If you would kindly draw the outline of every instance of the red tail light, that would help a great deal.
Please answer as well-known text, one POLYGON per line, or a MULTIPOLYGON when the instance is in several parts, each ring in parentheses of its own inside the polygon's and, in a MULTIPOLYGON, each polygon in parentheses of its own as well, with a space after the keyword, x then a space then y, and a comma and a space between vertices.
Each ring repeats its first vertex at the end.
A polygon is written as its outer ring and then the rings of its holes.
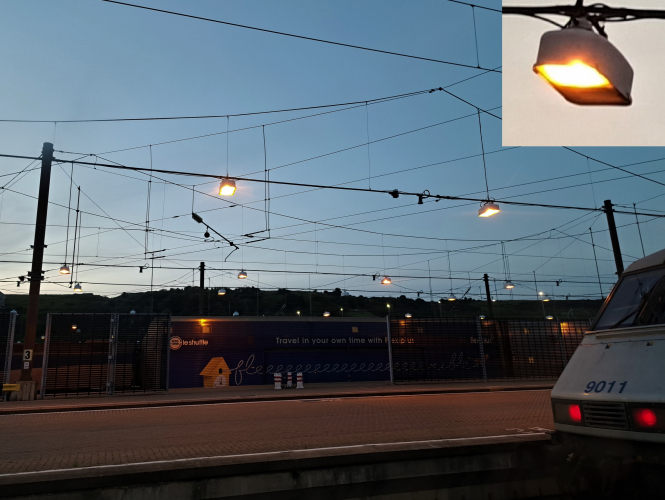
MULTIPOLYGON (((579 423, 583 422, 582 421, 582 415, 580 406, 577 404, 571 404, 569 405, 568 406, 568 414, 572 422, 579 423)), ((654 417, 655 419, 655 415, 654 413, 654 417)))
POLYGON ((647 428, 653 428, 657 426, 658 420, 655 411, 651 409, 645 408, 638 408, 633 410, 633 419, 635 423, 638 427, 647 428))

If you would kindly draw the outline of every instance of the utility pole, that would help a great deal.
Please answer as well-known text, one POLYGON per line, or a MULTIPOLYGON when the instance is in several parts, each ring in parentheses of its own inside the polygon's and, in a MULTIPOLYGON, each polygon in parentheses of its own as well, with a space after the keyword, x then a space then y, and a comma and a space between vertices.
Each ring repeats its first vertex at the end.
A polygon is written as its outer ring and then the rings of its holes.
POLYGON ((488 275, 486 274, 485 273, 483 278, 485 285, 486 297, 488 305, 489 311, 489 317, 492 318, 494 317, 493 309, 490 290, 489 279, 488 275))
POLYGON ((32 353, 34 352, 38 315, 38 311, 43 262, 45 234, 47 218, 51 171, 53 156, 53 143, 43 143, 41 172, 38 201, 33 249, 33 257, 30 277, 29 300, 27 314, 24 350, 30 350, 30 359, 24 359, 20 378, 20 382, 27 382, 32 380, 32 368, 34 363, 32 353))
POLYGON ((618 236, 615 224, 613 206, 610 200, 604 200, 604 210, 606 215, 612 246, 617 271, 616 273, 618 279, 624 271, 624 269, 619 243, 618 236))
POLYGON ((205 282, 204 284, 205 276, 205 263, 201 262, 199 267, 200 273, 200 293, 199 310, 199 314, 202 315, 204 314, 204 298, 205 282))

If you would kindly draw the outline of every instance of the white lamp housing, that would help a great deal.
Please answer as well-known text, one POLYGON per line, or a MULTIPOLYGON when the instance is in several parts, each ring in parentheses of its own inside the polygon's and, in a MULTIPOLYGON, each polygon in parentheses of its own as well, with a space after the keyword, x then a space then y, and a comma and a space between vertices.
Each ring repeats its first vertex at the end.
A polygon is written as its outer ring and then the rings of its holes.
POLYGON ((580 105, 628 105, 632 103, 631 93, 633 78, 633 69, 625 58, 607 39, 593 31, 590 23, 585 19, 577 19, 575 25, 561 30, 546 32, 541 38, 537 60, 533 67, 534 72, 543 76, 567 101, 580 105))

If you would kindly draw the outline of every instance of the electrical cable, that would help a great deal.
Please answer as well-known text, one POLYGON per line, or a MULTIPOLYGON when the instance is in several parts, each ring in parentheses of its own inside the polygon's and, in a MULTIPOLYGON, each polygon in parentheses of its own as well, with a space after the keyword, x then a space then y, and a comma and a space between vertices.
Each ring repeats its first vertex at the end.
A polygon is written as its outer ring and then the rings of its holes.
POLYGON ((372 48, 321 39, 260 28, 208 18, 154 8, 112 0, 101 0, 106 2, 126 6, 183 17, 237 27, 290 37, 351 48, 398 56, 420 60, 464 67, 487 70, 487 68, 478 67, 477 68, 470 65, 417 56, 372 48))

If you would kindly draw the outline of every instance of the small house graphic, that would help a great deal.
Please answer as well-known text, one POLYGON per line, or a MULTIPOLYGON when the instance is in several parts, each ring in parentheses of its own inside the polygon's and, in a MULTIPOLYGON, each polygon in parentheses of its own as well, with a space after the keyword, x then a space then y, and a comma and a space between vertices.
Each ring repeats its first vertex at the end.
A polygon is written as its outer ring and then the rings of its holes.
POLYGON ((231 371, 228 366, 223 357, 213 357, 199 375, 203 376, 203 385, 205 388, 224 387, 229 386, 231 371))

